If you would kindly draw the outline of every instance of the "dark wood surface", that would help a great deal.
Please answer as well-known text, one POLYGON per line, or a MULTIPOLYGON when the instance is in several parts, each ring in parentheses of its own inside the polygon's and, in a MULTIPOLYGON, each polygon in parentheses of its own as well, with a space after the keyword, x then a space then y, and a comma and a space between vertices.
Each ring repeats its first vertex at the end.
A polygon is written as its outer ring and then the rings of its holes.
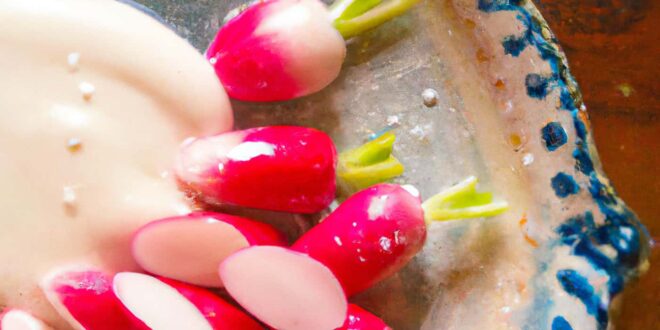
MULTIPOLYGON (((656 239, 660 241, 660 82, 658 78, 660 74, 660 0, 534 0, 558 38, 567 55, 571 70, 579 83, 589 112, 596 142, 605 170, 620 195, 636 212, 656 239)), ((660 248, 655 248, 652 252, 650 270, 645 276, 630 286, 624 295, 623 307, 615 321, 616 329, 633 330, 660 330, 660 248)))

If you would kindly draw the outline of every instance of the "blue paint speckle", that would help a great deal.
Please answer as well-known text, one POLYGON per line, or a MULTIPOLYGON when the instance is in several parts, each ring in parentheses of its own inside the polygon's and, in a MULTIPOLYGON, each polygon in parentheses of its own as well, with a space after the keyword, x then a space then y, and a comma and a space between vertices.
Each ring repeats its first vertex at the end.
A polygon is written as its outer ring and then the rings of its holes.
POLYGON ((554 330, 573 330, 572 326, 570 324, 565 318, 561 316, 558 316, 553 319, 551 329, 554 330))
POLYGON ((556 277, 565 291, 569 294, 578 298, 585 306, 589 314, 594 316, 597 320, 599 329, 605 329, 608 321, 607 308, 601 305, 600 300, 586 278, 581 275, 576 271, 571 269, 558 270, 556 277))
POLYGON ((551 185, 554 190, 556 195, 561 198, 564 198, 570 195, 578 193, 580 188, 572 176, 562 172, 561 172, 551 179, 551 185))
POLYGON ((594 166, 588 151, 584 145, 580 145, 574 150, 572 154, 576 161, 576 166, 575 164, 576 169, 586 175, 590 175, 594 170, 594 166))
POLYGON ((542 128, 541 132, 541 136, 545 144, 546 148, 550 151, 554 151, 565 144, 566 144, 567 140, 567 136, 566 132, 563 127, 559 122, 551 122, 542 128))
POLYGON ((539 99, 543 99, 548 95, 549 91, 549 79, 538 74, 534 73, 531 73, 526 76, 525 81, 525 85, 527 90, 527 94, 531 97, 539 99))

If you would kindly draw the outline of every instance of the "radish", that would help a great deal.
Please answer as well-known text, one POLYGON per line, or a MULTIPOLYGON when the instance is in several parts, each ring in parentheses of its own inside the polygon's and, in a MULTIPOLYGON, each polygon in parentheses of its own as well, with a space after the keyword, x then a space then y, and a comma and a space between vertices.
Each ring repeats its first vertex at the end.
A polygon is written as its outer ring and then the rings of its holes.
POLYGON ((399 270, 421 250, 426 237, 426 227, 419 194, 413 187, 407 188, 393 184, 379 184, 361 191, 350 197, 318 225, 313 228, 294 243, 291 249, 305 253, 327 266, 339 280, 348 296, 362 291, 399 270))
POLYGON ((136 329, 142 330, 148 328, 145 324, 131 316, 125 309, 112 291, 112 277, 106 273, 86 267, 63 269, 48 276, 41 282, 41 287, 47 298, 55 308, 58 313, 73 327, 77 329, 108 330, 125 329, 129 330, 136 329))
POLYGON ((347 317, 345 322, 343 326, 336 330, 392 330, 386 323, 376 316, 358 306, 353 304, 349 304, 348 309, 347 317))
POLYGON ((211 325, 193 303, 187 299, 174 288, 154 277, 137 273, 123 272, 115 275, 113 281, 113 291, 129 312, 151 329, 164 330, 178 330, 182 329, 199 330, 212 330, 211 325))
POLYGON ((160 278, 161 281, 167 284, 175 289, 197 307, 211 325, 213 329, 220 330, 229 329, 252 330, 263 330, 263 327, 249 316, 237 308, 222 299, 218 296, 207 290, 170 279, 160 278))
POLYGON ((227 22, 219 31, 207 50, 206 54, 230 97, 247 101, 281 101, 308 95, 323 89, 337 77, 346 54, 346 46, 342 37, 350 38, 403 13, 419 0, 390 0, 381 4, 382 0, 339 0, 328 10, 323 3, 317 0, 262 0, 254 2, 241 13, 227 22))
POLYGON ((306 255, 280 247, 268 246, 254 246, 242 250, 229 257, 220 265, 219 273, 230 295, 251 314, 273 328, 285 330, 308 330, 312 329, 327 330, 339 328, 345 321, 347 310, 346 298, 338 281, 329 269, 306 255))
POLYGON ((197 139, 184 144, 175 165, 175 171, 181 184, 187 189, 200 196, 208 203, 228 204, 261 209, 299 213, 315 213, 327 207, 334 198, 336 186, 335 182, 336 152, 333 142, 325 133, 311 128, 288 126, 271 126, 224 133, 216 136, 197 139))
POLYGON ((20 310, 14 309, 10 309, 0 314, 0 330, 52 330, 52 329, 36 318, 28 313, 20 310))
POLYGON ((137 231, 133 238, 132 245, 133 256, 137 263, 147 272, 197 285, 212 287, 221 287, 222 283, 217 274, 217 267, 227 256, 242 248, 253 245, 286 245, 284 237, 269 225, 243 218, 220 213, 204 212, 198 212, 187 215, 171 217, 149 223, 137 231))

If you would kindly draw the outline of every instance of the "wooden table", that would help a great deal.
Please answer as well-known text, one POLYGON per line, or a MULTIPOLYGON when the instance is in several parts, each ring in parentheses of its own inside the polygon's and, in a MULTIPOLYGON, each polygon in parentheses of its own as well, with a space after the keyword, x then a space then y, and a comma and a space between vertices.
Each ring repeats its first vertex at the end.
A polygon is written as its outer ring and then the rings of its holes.
MULTIPOLYGON (((581 87, 590 115, 597 146, 606 172, 621 196, 637 213, 655 238, 660 242, 660 100, 660 1, 654 0, 534 0, 556 34, 568 57, 571 70, 581 87)), ((656 248, 652 253, 650 271, 625 292, 621 313, 615 321, 616 329, 633 330, 660 330, 660 249, 656 248)))

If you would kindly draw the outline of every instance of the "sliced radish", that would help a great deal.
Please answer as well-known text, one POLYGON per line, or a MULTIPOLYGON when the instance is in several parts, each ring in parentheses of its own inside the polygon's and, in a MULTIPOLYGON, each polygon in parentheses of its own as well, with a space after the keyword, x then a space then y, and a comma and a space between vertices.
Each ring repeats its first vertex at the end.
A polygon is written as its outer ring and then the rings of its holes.
POLYGON ((376 316, 358 306, 353 304, 349 304, 348 309, 346 320, 343 326, 336 330, 392 330, 386 323, 376 316))
POLYGON ((0 330, 51 330, 51 328, 46 325, 41 321, 37 319, 30 314, 26 312, 16 309, 12 309, 0 314, 0 330))
POLYGON ((61 316, 73 327, 77 329, 107 330, 126 329, 134 329, 138 330, 149 329, 141 322, 128 314, 112 290, 112 277, 106 273, 87 267, 79 267, 60 270, 48 276, 41 282, 41 287, 47 298, 61 316))
POLYGON ((337 159, 335 146, 330 137, 323 132, 312 128, 289 126, 270 126, 231 132, 190 141, 182 146, 175 164, 175 172, 182 186, 208 203, 239 206, 276 211, 296 213, 315 213, 324 209, 334 200, 336 187, 335 172, 337 159))
POLYGON ((220 330, 225 329, 256 330, 264 330, 262 326, 248 315, 213 293, 202 288, 186 284, 182 282, 164 278, 159 279, 175 289, 197 307, 214 329, 220 330))
POLYGON ((200 212, 187 215, 168 218, 152 222, 144 226, 135 234, 132 244, 133 257, 142 268, 151 273, 197 285, 212 287, 221 287, 222 283, 217 273, 217 267, 226 257, 239 249, 253 245, 284 245, 285 241, 282 235, 268 225, 244 218, 224 214, 208 212, 200 212))
POLYGON ((379 184, 358 192, 349 198, 319 224, 303 235, 291 248, 308 255, 327 266, 339 280, 348 296, 358 293, 398 271, 410 261, 423 247, 426 236, 426 225, 418 192, 414 188, 390 184, 379 184))
POLYGON ((210 330, 212 327, 195 305, 188 300, 175 289, 155 277, 137 273, 123 272, 115 275, 113 283, 113 291, 126 308, 130 312, 152 329, 159 330, 179 330, 183 329, 196 330, 210 330))
POLYGON ((275 329, 290 330, 329 330, 339 328, 344 322, 347 310, 347 301, 339 283, 330 270, 320 263, 303 254, 291 251, 281 247, 265 246, 255 246, 239 251, 225 260, 220 266, 219 272, 227 290, 237 302, 257 318, 275 329))

